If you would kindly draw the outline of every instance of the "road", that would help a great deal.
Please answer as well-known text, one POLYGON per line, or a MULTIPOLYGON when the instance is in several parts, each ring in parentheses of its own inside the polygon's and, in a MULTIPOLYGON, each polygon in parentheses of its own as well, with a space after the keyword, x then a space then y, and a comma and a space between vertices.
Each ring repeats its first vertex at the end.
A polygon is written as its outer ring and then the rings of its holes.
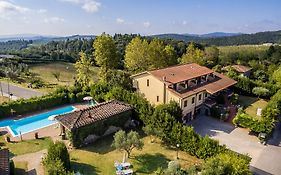
POLYGON ((8 87, 8 83, 6 82, 1 81, 0 91, 0 95, 2 95, 1 92, 1 87, 2 85, 3 94, 4 96, 9 97, 9 93, 11 93, 13 94, 12 99, 15 100, 21 98, 27 99, 33 97, 40 96, 44 95, 44 93, 36 91, 35 90, 21 87, 9 84, 9 89, 8 87))
POLYGON ((195 120, 188 123, 193 126, 196 131, 203 136, 208 135, 212 138, 218 140, 221 144, 225 144, 230 149, 243 154, 248 154, 252 159, 250 164, 251 168, 255 175, 281 175, 281 168, 280 164, 281 160, 281 125, 278 124, 274 132, 273 137, 266 146, 261 144, 256 136, 250 135, 247 129, 240 128, 236 128, 232 125, 228 123, 222 122, 213 118, 204 116, 199 116, 195 120))

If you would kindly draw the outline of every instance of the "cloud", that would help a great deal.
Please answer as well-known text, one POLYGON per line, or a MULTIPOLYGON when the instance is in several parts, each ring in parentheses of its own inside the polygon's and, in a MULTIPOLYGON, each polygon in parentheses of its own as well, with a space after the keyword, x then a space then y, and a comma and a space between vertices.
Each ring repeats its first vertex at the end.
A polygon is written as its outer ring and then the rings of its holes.
POLYGON ((54 23, 65 22, 65 19, 64 18, 56 17, 48 17, 50 18, 46 18, 42 21, 45 23, 54 23))
POLYGON ((78 4, 82 1, 80 0, 59 0, 63 2, 68 2, 78 4))
POLYGON ((98 11, 100 6, 101 6, 101 3, 94 1, 90 0, 92 1, 87 1, 83 4, 82 9, 83 9, 87 12, 91 13, 96 12, 98 11))
POLYGON ((47 10, 45 9, 40 9, 36 11, 41 14, 47 13, 47 10))
POLYGON ((125 22, 125 20, 121 18, 117 18, 116 21, 117 24, 124 24, 125 22))
POLYGON ((183 20, 185 21, 182 21, 182 25, 187 25, 187 21, 183 20))
POLYGON ((151 26, 150 22, 148 21, 147 21, 143 23, 144 27, 147 28, 151 26))
POLYGON ((101 5, 101 3, 94 0, 61 0, 59 1, 71 3, 73 4, 77 4, 80 5, 83 10, 89 13, 93 13, 98 11, 101 5))
POLYGON ((0 0, 0 15, 3 16, 1 15, 13 14, 24 13, 29 11, 31 9, 29 9, 25 7, 19 6, 7 1, 0 0))

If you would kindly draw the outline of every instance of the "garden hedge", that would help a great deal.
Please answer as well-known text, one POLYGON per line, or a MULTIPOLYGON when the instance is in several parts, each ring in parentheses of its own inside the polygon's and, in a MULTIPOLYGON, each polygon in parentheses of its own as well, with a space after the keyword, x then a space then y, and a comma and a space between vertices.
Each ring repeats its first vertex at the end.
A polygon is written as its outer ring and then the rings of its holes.
POLYGON ((39 97, 35 97, 28 99, 20 99, 15 101, 5 102, 4 103, 0 105, 0 119, 2 118, 9 117, 15 115, 20 115, 28 113, 37 111, 51 108, 70 103, 79 102, 83 101, 83 97, 87 96, 89 94, 86 92, 80 91, 76 89, 73 89, 61 88, 56 91, 47 95, 39 97))

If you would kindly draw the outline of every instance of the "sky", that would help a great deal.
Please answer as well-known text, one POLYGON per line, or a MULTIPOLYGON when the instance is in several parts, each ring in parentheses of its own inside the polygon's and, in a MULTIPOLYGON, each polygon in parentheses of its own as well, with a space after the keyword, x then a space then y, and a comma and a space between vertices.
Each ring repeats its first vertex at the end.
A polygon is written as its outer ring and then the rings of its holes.
POLYGON ((201 34, 214 32, 249 33, 254 33, 264 31, 281 30, 281 0, 184 0, 0 0, 0 35, 23 34, 34 34, 64 36, 78 34, 84 34, 98 35, 103 32, 111 34, 118 33, 138 33, 144 35, 167 33, 180 33, 201 34))

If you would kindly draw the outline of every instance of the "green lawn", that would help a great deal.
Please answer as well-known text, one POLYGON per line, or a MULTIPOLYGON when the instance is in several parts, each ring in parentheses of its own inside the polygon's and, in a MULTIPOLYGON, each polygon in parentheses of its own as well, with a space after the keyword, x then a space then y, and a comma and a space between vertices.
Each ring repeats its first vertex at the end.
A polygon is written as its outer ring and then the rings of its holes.
MULTIPOLYGON (((73 63, 57 62, 56 63, 42 64, 34 65, 30 67, 30 71, 34 73, 41 78, 42 78, 43 81, 51 84, 60 85, 70 85, 74 83, 74 77, 76 74, 76 73, 73 63), (53 74, 55 72, 60 72, 60 78, 58 82, 56 78, 55 78, 53 74)), ((99 68, 97 67, 92 67, 92 70, 93 80, 97 80, 98 78, 98 74, 99 68)))
POLYGON ((14 162, 15 167, 14 174, 17 175, 27 175, 27 171, 28 167, 27 169, 28 162, 23 161, 21 162, 14 162))
MULTIPOLYGON (((123 153, 117 150, 115 150, 110 146, 112 143, 112 136, 101 139, 93 145, 86 148, 81 149, 77 149, 70 152, 71 157, 72 167, 76 170, 85 175, 92 175, 96 174, 105 175, 110 175, 115 174, 114 162, 117 161, 121 162, 123 157, 123 153)), ((158 167, 166 168, 170 160, 176 160, 176 150, 166 147, 160 144, 160 140, 155 143, 150 143, 149 137, 145 137, 143 140, 145 144, 143 150, 133 150, 131 157, 128 161, 132 163, 134 171, 139 175, 152 174, 156 171, 158 167)), ((186 168, 197 163, 201 163, 202 161, 184 152, 179 152, 179 161, 182 167, 186 168)))
POLYGON ((47 149, 49 144, 52 142, 51 138, 45 137, 47 138, 43 138, 31 140, 25 140, 21 142, 20 141, 18 142, 6 143, 4 136, 0 136, 0 144, 1 148, 9 148, 9 151, 14 155, 20 155, 30 153, 37 152, 44 149, 47 149))
POLYGON ((264 109, 266 106, 268 102, 262 99, 259 99, 255 97, 243 96, 239 96, 238 103, 239 105, 240 103, 240 105, 245 107, 245 112, 251 116, 255 117, 259 117, 255 114, 257 113, 257 109, 260 108, 264 109))

